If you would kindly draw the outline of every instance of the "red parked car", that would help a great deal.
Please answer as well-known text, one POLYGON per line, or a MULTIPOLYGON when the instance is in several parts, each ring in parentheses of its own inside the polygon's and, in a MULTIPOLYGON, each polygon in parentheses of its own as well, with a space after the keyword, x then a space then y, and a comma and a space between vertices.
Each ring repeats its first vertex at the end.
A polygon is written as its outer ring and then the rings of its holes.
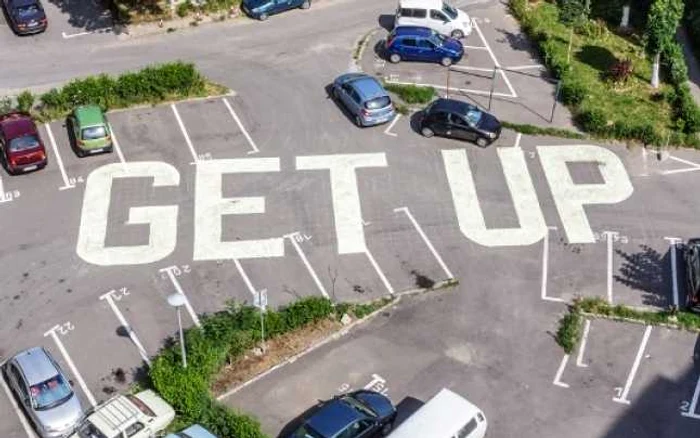
POLYGON ((47 165, 47 158, 43 142, 40 137, 35 124, 30 115, 22 112, 13 112, 4 115, 0 115, 0 147, 2 154, 2 162, 9 174, 15 174, 41 169, 47 165))

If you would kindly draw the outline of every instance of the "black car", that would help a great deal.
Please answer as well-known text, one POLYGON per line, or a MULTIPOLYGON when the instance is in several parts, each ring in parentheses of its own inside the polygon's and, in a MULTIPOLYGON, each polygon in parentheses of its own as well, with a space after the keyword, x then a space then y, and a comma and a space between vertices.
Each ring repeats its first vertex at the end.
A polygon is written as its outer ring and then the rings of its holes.
POLYGON ((687 306, 689 310, 700 313, 700 238, 695 238, 689 240, 683 248, 683 257, 685 262, 685 266, 687 293, 687 306))
POLYGON ((43 8, 39 0, 3 0, 5 10, 11 26, 16 34, 23 35, 38 33, 44 31, 47 27, 47 19, 43 8))
POLYGON ((452 99, 440 98, 431 103, 423 112, 419 127, 422 135, 429 138, 435 135, 472 141, 481 147, 486 147, 498 139, 501 133, 501 123, 493 116, 468 103, 452 99))
POLYGON ((359 390, 354 392, 337 396, 330 400, 321 402, 313 414, 307 418, 287 438, 367 438, 379 435, 388 435, 392 428, 396 415, 396 409, 387 397, 377 392, 366 390, 359 390))

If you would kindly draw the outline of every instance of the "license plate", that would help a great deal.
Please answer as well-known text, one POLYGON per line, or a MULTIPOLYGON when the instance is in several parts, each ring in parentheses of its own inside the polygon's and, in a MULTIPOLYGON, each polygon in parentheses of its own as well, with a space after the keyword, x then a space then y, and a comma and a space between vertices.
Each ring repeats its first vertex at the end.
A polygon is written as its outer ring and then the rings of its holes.
POLYGON ((37 169, 38 167, 37 165, 33 165, 31 166, 30 166, 23 168, 23 171, 27 172, 32 171, 37 169))
POLYGON ((30 21, 28 25, 31 27, 35 26, 39 23, 36 21, 30 21))
POLYGON ((99 148, 101 149, 93 149, 89 151, 90 154, 94 154, 98 153, 103 152, 103 148, 99 148))

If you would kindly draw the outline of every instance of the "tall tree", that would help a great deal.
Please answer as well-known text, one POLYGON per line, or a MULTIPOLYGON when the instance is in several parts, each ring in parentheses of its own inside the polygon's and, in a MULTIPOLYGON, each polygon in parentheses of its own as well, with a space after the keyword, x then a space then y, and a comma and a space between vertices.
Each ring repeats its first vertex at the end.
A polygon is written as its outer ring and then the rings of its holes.
POLYGON ((655 0, 650 9, 645 32, 645 47, 648 54, 653 57, 653 69, 652 73, 651 84, 654 88, 658 88, 659 84, 659 75, 661 54, 670 46, 674 43, 677 29, 680 21, 683 15, 684 5, 683 0, 655 0))

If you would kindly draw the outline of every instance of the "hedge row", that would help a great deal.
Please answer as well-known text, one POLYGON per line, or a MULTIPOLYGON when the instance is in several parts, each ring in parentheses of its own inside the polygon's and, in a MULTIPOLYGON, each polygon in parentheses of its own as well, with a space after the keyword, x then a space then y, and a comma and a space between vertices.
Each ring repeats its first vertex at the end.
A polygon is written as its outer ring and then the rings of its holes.
MULTIPOLYGON (((220 438, 265 438, 259 424, 253 417, 229 409, 211 396, 210 387, 213 378, 224 365, 235 362, 261 340, 260 311, 253 307, 232 304, 226 310, 201 317, 202 327, 187 329, 184 335, 187 352, 188 368, 182 369, 180 345, 170 341, 152 362, 149 376, 154 387, 166 401, 172 405, 178 414, 178 424, 200 423, 220 438)), ((339 304, 335 306, 327 298, 311 297, 300 300, 278 310, 271 310, 264 313, 266 339, 271 339, 282 334, 292 332, 313 323, 330 318, 338 319, 346 312, 359 318, 391 302, 391 297, 366 304, 339 304)))

